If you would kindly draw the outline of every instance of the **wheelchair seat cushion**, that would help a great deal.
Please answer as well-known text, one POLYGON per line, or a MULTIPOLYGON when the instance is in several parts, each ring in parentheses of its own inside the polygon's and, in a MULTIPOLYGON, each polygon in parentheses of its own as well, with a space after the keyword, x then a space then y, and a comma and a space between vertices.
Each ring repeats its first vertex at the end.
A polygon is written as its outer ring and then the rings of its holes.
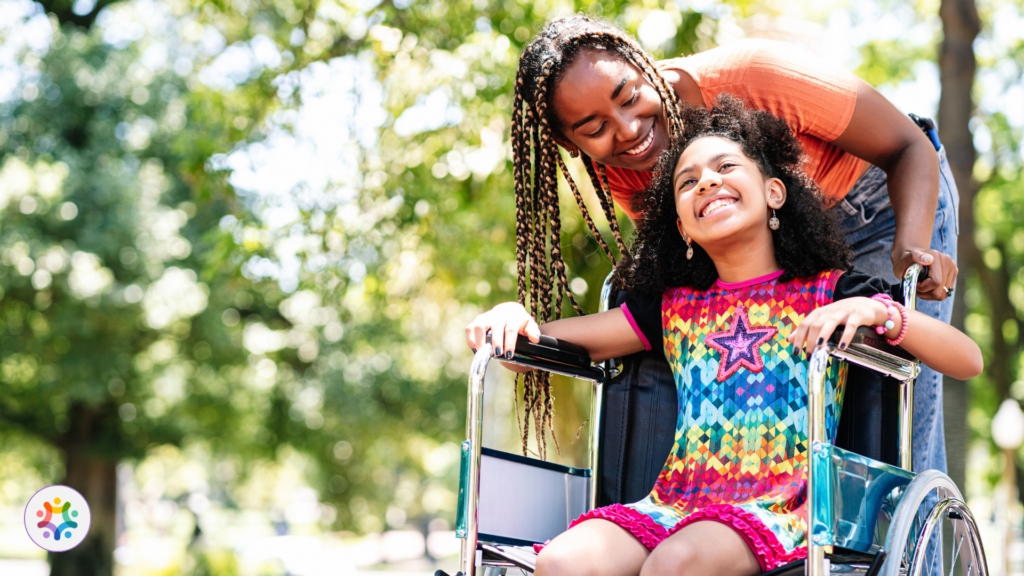
MULTIPOLYGON (((707 291, 684 288, 669 289, 660 301, 660 318, 635 317, 639 328, 660 323, 661 333, 647 333, 648 339, 664 350, 675 379, 678 402, 677 424, 673 446, 652 491, 638 502, 595 509, 577 519, 574 525, 589 518, 601 518, 618 523, 651 549, 681 527, 698 520, 720 521, 734 528, 746 540, 766 572, 806 555, 804 507, 805 468, 808 446, 806 431, 806 362, 785 339, 803 317, 816 308, 831 303, 837 294, 848 296, 836 287, 844 273, 828 270, 813 278, 779 282, 780 273, 733 285, 720 282, 707 291)), ((845 364, 837 361, 829 366, 826 424, 830 438, 835 434, 846 371, 845 364)), ((652 306, 638 298, 628 298, 630 313, 637 317, 652 306)), ((850 285, 865 285, 863 275, 852 274, 850 285)), ((885 290, 889 285, 867 282, 875 293, 885 290)))

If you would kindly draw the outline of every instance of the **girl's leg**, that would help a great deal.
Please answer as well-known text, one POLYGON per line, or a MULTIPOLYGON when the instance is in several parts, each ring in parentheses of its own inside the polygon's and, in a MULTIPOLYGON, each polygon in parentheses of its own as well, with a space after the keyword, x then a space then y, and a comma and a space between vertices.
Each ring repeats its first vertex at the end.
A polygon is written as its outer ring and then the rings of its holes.
POLYGON ((637 576, 649 553, 646 547, 629 532, 612 522, 601 519, 589 519, 554 538, 540 553, 537 559, 535 576, 571 576, 577 574, 591 576, 637 576))
POLYGON ((684 527, 658 545, 643 565, 640 576, 703 576, 707 575, 726 576, 752 576, 762 573, 759 564, 754 554, 739 534, 727 525, 713 521, 697 521, 684 527))

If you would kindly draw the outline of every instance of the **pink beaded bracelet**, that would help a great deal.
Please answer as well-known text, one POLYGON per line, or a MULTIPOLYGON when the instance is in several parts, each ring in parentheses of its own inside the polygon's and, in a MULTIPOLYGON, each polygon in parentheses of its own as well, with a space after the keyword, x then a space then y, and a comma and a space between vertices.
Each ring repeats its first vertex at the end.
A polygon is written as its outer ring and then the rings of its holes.
POLYGON ((893 339, 886 337, 886 340, 890 345, 897 346, 902 342, 906 334, 909 322, 909 317, 904 307, 899 303, 895 301, 887 294, 880 293, 872 296, 871 299, 881 302, 887 306, 886 310, 890 318, 881 326, 875 327, 876 333, 882 336, 887 331, 895 327, 895 318, 898 313, 900 315, 902 322, 901 330, 897 338, 893 339))

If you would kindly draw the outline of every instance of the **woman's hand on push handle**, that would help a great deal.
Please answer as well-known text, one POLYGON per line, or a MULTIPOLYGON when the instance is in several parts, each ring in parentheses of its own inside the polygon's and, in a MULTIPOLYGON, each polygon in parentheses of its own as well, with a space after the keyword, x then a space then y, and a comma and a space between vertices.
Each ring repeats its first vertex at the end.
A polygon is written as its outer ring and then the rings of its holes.
POLYGON ((929 276, 918 283, 917 296, 924 300, 940 301, 952 296, 952 290, 955 286, 958 273, 958 268, 955 261, 951 256, 935 250, 915 248, 897 248, 893 251, 893 270, 897 277, 902 279, 904 272, 914 263, 929 267, 929 276))
POLYGON ((487 332, 491 331, 491 341, 495 355, 511 359, 514 354, 517 338, 521 334, 527 337, 533 344, 539 342, 541 333, 540 328, 536 321, 525 309, 521 304, 514 302, 500 304, 491 310, 476 317, 466 328, 466 340, 471 349, 475 351, 487 342, 487 332))

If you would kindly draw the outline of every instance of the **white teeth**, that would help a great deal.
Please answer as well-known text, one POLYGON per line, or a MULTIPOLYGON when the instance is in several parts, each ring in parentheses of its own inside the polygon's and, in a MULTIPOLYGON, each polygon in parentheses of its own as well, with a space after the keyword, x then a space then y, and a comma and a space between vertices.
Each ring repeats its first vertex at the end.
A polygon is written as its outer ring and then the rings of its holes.
POLYGON ((626 154, 631 155, 637 155, 644 152, 649 147, 653 140, 654 136, 654 131, 653 126, 648 135, 641 144, 634 148, 625 152, 626 154))
POLYGON ((705 217, 709 216, 720 209, 733 204, 737 201, 731 198, 723 198, 714 201, 707 205, 702 211, 701 217, 705 217))

